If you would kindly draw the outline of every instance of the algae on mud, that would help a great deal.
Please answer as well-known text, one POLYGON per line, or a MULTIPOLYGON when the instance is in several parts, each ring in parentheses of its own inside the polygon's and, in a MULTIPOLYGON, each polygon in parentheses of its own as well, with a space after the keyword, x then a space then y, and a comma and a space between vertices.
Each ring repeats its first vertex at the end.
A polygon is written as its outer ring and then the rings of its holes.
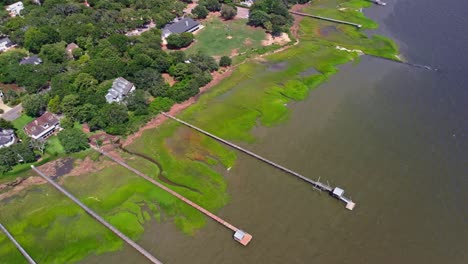
MULTIPOLYGON (((357 59, 360 54, 337 49, 337 46, 352 50, 361 50, 365 53, 395 59, 398 51, 394 43, 387 38, 376 36, 369 38, 362 32, 353 27, 305 18, 300 23, 300 43, 282 52, 249 61, 240 65, 232 75, 217 86, 199 98, 198 102, 180 114, 181 118, 221 137, 236 141, 253 142, 255 138, 250 131, 257 125, 274 126, 288 119, 288 103, 306 98, 311 90, 327 80, 330 76, 338 71, 337 66, 357 59), (315 69, 318 73, 307 76, 301 73, 315 69), (274 71, 267 70, 278 63, 284 63, 274 71), (333 29, 324 34, 324 28, 333 29)), ((122 247, 122 242, 94 221, 77 207, 47 186, 36 186, 0 204, 0 219, 40 263, 71 263, 90 255, 116 250, 122 247)), ((213 140, 169 120, 158 128, 145 131, 142 136, 129 146, 129 150, 149 156, 161 164, 164 176, 173 182, 190 188, 166 185, 211 211, 216 212, 228 202, 227 187, 223 175, 225 169, 233 166, 236 158, 235 152, 213 140)), ((143 224, 151 218, 160 219, 164 216, 174 221, 183 232, 191 235, 205 224, 206 218, 199 212, 120 167, 116 165, 110 165, 99 172, 65 179, 65 186, 85 203, 129 236, 137 240, 144 231, 143 224)), ((301 12, 351 19, 368 29, 378 26, 358 12, 358 8, 370 6, 366 0, 323 0, 314 2, 301 12)), ((128 162, 149 175, 156 177, 159 172, 159 167, 143 159, 122 153, 128 162)), ((4 238, 0 235, 0 259, 6 263, 17 263, 21 257, 4 238)))

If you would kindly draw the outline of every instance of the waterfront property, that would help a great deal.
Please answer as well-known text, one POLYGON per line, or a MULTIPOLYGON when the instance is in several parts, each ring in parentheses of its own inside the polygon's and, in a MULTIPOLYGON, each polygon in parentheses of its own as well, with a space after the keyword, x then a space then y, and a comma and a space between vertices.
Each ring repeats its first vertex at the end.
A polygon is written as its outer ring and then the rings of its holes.
POLYGON ((20 1, 15 3, 14 3, 5 7, 5 8, 9 13, 10 16, 13 17, 20 15, 21 10, 25 9, 24 8, 24 6, 22 2, 20 1))
POLYGON ((0 38, 0 52, 6 51, 7 50, 13 47, 14 47, 14 45, 12 41, 7 37, 2 37, 4 38, 0 38))
POLYGON ((23 129, 26 134, 30 137, 37 140, 42 140, 46 139, 50 136, 56 131, 60 129, 60 125, 59 120, 55 115, 49 112, 46 112, 41 116, 28 124, 23 129))
POLYGON ((33 56, 23 58, 20 62, 20 65, 28 65, 26 64, 33 65, 38 65, 42 63, 42 59, 37 55, 33 55, 33 56))
POLYGON ((186 18, 179 19, 177 18, 173 21, 165 26, 162 31, 162 36, 163 40, 170 36, 172 34, 178 34, 186 32, 194 32, 200 29, 200 23, 196 21, 191 18, 188 17, 186 18))
POLYGON ((135 85, 127 80, 121 77, 120 77, 116 79, 115 79, 111 87, 105 97, 107 102, 107 103, 111 103, 115 102, 119 103, 121 102, 130 94, 136 89, 135 85))
POLYGON ((13 129, 4 129, 0 128, 0 148, 8 147, 12 145, 16 142, 16 138, 15 133, 13 129))

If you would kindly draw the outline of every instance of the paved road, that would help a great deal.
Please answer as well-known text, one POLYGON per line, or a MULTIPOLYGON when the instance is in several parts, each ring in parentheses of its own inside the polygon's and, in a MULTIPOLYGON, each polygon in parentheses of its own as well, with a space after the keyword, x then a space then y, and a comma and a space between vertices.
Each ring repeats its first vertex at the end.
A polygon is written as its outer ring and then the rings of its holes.
POLYGON ((20 117, 22 112, 23 108, 21 104, 19 104, 7 112, 1 115, 0 116, 2 118, 9 121, 12 121, 20 117))

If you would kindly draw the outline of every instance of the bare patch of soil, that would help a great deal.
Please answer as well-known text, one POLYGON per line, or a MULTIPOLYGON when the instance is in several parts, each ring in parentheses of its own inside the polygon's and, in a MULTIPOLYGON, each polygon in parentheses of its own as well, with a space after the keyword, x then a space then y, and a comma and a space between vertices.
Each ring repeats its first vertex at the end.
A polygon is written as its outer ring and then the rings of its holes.
POLYGON ((167 73, 162 73, 162 77, 164 78, 165 82, 166 82, 171 86, 175 84, 176 82, 174 78, 167 73))
POLYGON ((266 37, 266 39, 262 41, 262 45, 265 46, 269 46, 275 44, 284 45, 290 42, 292 40, 288 37, 290 36, 286 33, 283 33, 279 36, 272 36, 271 34, 267 34, 266 37))
POLYGON ((251 39, 249 38, 248 38, 244 40, 243 44, 247 46, 251 46, 253 43, 251 39))
POLYGON ((231 51, 230 56, 231 58, 236 56, 239 55, 239 49, 234 49, 232 50, 231 51))

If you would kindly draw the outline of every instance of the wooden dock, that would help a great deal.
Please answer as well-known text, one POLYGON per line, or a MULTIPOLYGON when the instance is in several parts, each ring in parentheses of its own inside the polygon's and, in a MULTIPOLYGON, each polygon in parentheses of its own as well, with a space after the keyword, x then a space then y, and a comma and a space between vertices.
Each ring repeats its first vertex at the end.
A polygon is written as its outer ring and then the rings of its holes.
POLYGON ((354 209, 355 203, 350 199, 343 196, 344 190, 337 188, 333 188, 330 186, 319 181, 315 181, 308 178, 296 172, 276 163, 265 158, 257 154, 243 148, 235 144, 212 134, 193 125, 166 113, 162 113, 163 115, 176 121, 199 132, 227 145, 251 156, 272 166, 283 171, 292 175, 310 184, 315 188, 327 192, 338 199, 346 203, 346 208, 350 210, 354 209), (341 192, 334 192, 338 189, 341 192))
POLYGON ((125 242, 131 246, 135 249, 150 261, 155 264, 161 264, 163 263, 139 245, 117 229, 88 207, 81 202, 79 200, 66 190, 35 167, 35 166, 31 165, 31 168, 35 171, 44 179, 59 191, 61 192, 76 204, 84 210, 92 217, 111 231, 125 242))
POLYGON ((207 216, 221 224, 234 232, 234 236, 235 240, 245 246, 250 242, 253 237, 249 234, 245 232, 231 224, 197 204, 188 199, 157 181, 143 173, 133 168, 123 161, 115 158, 97 147, 92 145, 91 147, 103 155, 136 174, 156 186, 164 190, 189 205, 193 207, 207 216), (241 234, 241 236, 238 235, 241 234))
POLYGON ((16 240, 2 224, 0 222, 0 229, 12 242, 15 246, 21 253, 30 264, 36 264, 36 262, 34 260, 20 244, 16 240))
POLYGON ((304 13, 293 11, 288 11, 292 14, 296 15, 309 17, 326 21, 342 24, 349 25, 359 28, 362 28, 362 25, 360 24, 350 22, 326 17, 314 15, 304 13))

